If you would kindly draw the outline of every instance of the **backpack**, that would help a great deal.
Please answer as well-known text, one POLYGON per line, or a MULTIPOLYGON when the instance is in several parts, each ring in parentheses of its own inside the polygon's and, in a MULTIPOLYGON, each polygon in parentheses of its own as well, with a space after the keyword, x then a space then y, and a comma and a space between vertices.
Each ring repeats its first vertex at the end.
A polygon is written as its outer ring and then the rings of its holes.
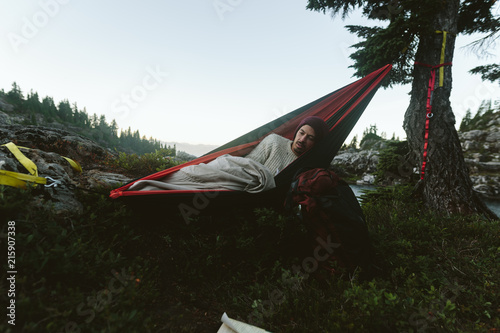
POLYGON ((292 182, 285 203, 285 207, 289 211, 295 208, 299 209, 298 216, 309 232, 309 237, 318 265, 334 273, 336 272, 335 265, 351 270, 360 267, 365 271, 369 268, 373 253, 365 220, 364 215, 357 199, 349 185, 331 170, 319 168, 303 171, 299 171, 292 182))

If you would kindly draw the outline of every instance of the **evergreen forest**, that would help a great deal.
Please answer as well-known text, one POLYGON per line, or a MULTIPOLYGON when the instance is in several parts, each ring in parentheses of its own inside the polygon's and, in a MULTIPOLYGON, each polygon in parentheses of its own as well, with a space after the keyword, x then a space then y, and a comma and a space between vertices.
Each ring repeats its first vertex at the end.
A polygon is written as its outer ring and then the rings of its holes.
POLYGON ((5 92, 4 89, 0 90, 0 98, 13 106, 12 113, 24 116, 23 125, 30 125, 68 128, 79 134, 93 140, 105 147, 118 150, 123 152, 141 154, 150 153, 160 149, 171 149, 175 152, 175 147, 170 147, 158 140, 151 137, 141 136, 139 130, 133 131, 130 127, 126 130, 120 129, 117 123, 114 119, 109 122, 104 115, 98 115, 94 112, 91 116, 85 108, 79 109, 76 102, 72 103, 66 99, 57 103, 52 97, 46 96, 41 98, 38 93, 32 90, 25 95, 18 84, 14 82, 9 92, 5 92))

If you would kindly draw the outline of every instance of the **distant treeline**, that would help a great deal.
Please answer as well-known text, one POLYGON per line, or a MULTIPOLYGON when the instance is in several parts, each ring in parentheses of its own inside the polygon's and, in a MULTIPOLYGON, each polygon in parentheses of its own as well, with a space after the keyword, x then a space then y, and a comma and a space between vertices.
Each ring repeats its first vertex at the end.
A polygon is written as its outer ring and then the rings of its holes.
POLYGON ((118 125, 114 119, 108 124, 104 115, 98 116, 95 112, 90 116, 87 112, 85 106, 82 111, 78 109, 76 102, 72 104, 67 100, 60 101, 57 106, 52 97, 44 97, 41 101, 37 92, 30 91, 25 97, 19 86, 14 82, 10 91, 5 92, 4 89, 0 90, 0 97, 6 102, 13 105, 15 114, 16 113, 24 116, 24 124, 29 125, 39 125, 48 126, 57 123, 71 127, 71 129, 81 135, 89 138, 104 146, 126 152, 141 154, 153 152, 159 149, 171 149, 175 157, 175 147, 168 146, 153 138, 148 138, 141 136, 138 130, 132 131, 130 127, 126 130, 121 130, 118 136, 118 125))
POLYGON ((469 108, 465 115, 460 124, 459 131, 464 132, 474 130, 486 130, 491 124, 491 120, 497 117, 498 113, 500 110, 500 103, 495 103, 495 105, 492 104, 491 100, 487 100, 482 102, 475 115, 473 117, 469 108))

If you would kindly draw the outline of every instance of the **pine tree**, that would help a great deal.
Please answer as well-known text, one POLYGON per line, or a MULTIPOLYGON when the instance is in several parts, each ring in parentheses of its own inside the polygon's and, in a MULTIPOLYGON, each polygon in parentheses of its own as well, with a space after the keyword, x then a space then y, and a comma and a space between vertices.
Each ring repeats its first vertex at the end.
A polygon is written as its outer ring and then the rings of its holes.
POLYGON ((68 100, 62 100, 58 105, 58 114, 60 119, 64 122, 71 122, 73 118, 73 111, 70 104, 68 100))
POLYGON ((7 102, 8 102, 13 105, 16 111, 21 111, 22 109, 22 105, 24 101, 24 97, 22 92, 20 88, 15 81, 12 83, 12 87, 11 89, 6 95, 7 102))
POLYGON ((24 109, 33 114, 37 113, 41 113, 41 103, 39 99, 38 93, 35 92, 34 93, 32 89, 31 91, 28 95, 26 100, 23 103, 23 105, 24 109))
POLYGON ((72 118, 71 122, 77 126, 79 127, 83 127, 83 120, 82 118, 76 102, 74 102, 72 106, 72 118))
POLYGON ((470 130, 470 125, 472 118, 471 120, 472 115, 470 109, 468 109, 464 117, 461 122, 459 129, 459 131, 463 132, 466 131, 470 130))
POLYGON ((500 64, 491 64, 489 65, 478 66, 468 71, 472 74, 480 74, 483 81, 489 81, 493 82, 498 81, 500 84, 500 64))
POLYGON ((352 138, 351 142, 347 148, 350 148, 357 149, 358 141, 358 136, 356 135, 352 138))
POLYGON ((93 128, 98 128, 99 124, 99 118, 95 112, 91 117, 90 120, 90 127, 93 128))
POLYGON ((426 159, 425 169, 417 188, 427 207, 439 212, 448 213, 483 213, 492 218, 495 216, 479 198, 473 189, 455 126, 455 118, 450 105, 450 98, 452 78, 451 64, 453 59, 456 38, 460 34, 497 31, 500 24, 500 19, 492 14, 495 0, 407 0, 403 1, 385 0, 366 0, 362 1, 346 0, 309 0, 307 8, 321 12, 331 11, 332 15, 341 14, 344 19, 351 10, 362 8, 363 15, 373 20, 385 21, 385 26, 346 26, 350 31, 358 35, 362 41, 352 46, 357 50, 349 56, 354 60, 355 75, 361 77, 389 63, 394 67, 384 85, 388 87, 394 84, 412 84, 410 103, 406 112, 403 124, 412 156, 418 156, 418 166, 423 166, 426 159), (433 70, 436 75, 436 83, 432 98, 432 113, 428 112, 427 104, 429 81, 433 70), (427 136, 425 126, 429 118, 428 146, 424 144, 427 136), (431 69, 432 66, 442 66, 438 68, 431 69), (428 148, 424 156, 424 146, 428 148))
POLYGON ((85 106, 81 112, 80 110, 80 119, 83 128, 90 128, 90 123, 89 116, 87 112, 85 106))
POLYGON ((41 105, 42 113, 43 114, 48 116, 50 120, 55 117, 57 116, 58 111, 56 106, 52 98, 50 97, 45 97, 42 101, 42 107, 41 105))

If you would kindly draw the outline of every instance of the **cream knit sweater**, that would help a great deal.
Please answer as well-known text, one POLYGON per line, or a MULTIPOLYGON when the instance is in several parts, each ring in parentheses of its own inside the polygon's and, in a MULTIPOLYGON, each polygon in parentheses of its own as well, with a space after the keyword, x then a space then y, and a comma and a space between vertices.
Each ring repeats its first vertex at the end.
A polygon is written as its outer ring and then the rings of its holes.
POLYGON ((252 159, 262 164, 270 170, 273 175, 275 175, 296 159, 297 156, 294 154, 291 148, 292 141, 279 135, 272 133, 262 140, 257 147, 256 147, 247 155, 245 157, 252 159))

